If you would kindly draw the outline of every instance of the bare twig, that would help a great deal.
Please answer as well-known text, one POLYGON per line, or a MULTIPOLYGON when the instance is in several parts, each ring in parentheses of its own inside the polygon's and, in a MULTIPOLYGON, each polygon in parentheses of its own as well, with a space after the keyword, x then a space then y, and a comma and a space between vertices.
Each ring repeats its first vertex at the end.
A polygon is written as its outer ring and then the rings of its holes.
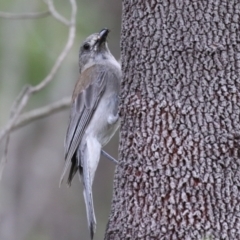
POLYGON ((12 118, 17 110, 19 103, 24 96, 27 92, 28 90, 29 92, 30 85, 25 85, 27 86, 24 86, 20 93, 19 93, 12 106, 10 112, 10 118, 12 118))
MULTIPOLYGON (((3 170, 7 162, 8 148, 10 140, 10 132, 12 128, 13 123, 14 124, 18 117, 21 111, 21 108, 19 107, 20 105, 23 109, 27 103, 30 96, 29 93, 29 86, 25 86, 15 101, 11 109, 10 114, 10 118, 8 123, 1 133, 3 132, 3 135, 6 135, 6 140, 4 148, 4 152, 0 163, 0 180, 1 182, 3 171, 3 170)), ((2 139, 0 137, 0 143, 2 139)))
POLYGON ((0 133, 0 143, 9 132, 10 132, 18 117, 21 112, 26 105, 30 97, 31 93, 30 88, 31 90, 30 86, 26 86, 28 87, 24 87, 21 93, 17 99, 15 101, 11 110, 12 114, 10 114, 10 118, 7 124, 2 130, 0 133))
MULTIPOLYGON (((56 61, 54 65, 48 75, 38 85, 34 86, 29 86, 25 88, 24 89, 23 94, 15 101, 14 106, 12 109, 13 114, 10 115, 10 118, 7 124, 2 130, 0 133, 0 143, 6 137, 8 138, 7 139, 5 147, 5 152, 2 160, 0 164, 0 172, 1 174, 6 163, 8 146, 9 142, 9 135, 12 130, 16 125, 16 123, 19 119, 19 116, 25 107, 29 100, 32 94, 34 94, 38 92, 48 85, 48 83, 52 80, 60 66, 70 50, 73 44, 75 36, 75 22, 77 9, 76 0, 69 0, 72 8, 70 22, 66 25, 69 25, 69 30, 68 39, 66 44, 56 61)), ((53 9, 51 8, 50 10, 50 5, 48 3, 50 13, 56 18, 56 13, 52 10, 55 10, 53 5, 53 9)), ((59 21, 63 23, 63 16, 61 19, 57 18, 59 21)), ((47 0, 48 2, 52 2, 52 0, 47 0)))
POLYGON ((26 125, 38 119, 40 119, 51 115, 55 113, 66 109, 70 107, 71 101, 71 97, 66 97, 56 102, 40 108, 30 111, 19 116, 19 117, 12 129, 13 130, 17 129, 26 125))
POLYGON ((17 14, 13 13, 1 12, 0 10, 0 18, 11 19, 34 19, 43 18, 51 15, 50 10, 48 10, 43 12, 27 13, 19 13, 17 14))
POLYGON ((68 40, 65 46, 54 65, 50 72, 47 76, 41 83, 34 87, 32 87, 31 92, 34 93, 38 92, 39 91, 45 87, 53 78, 63 61, 70 50, 73 44, 75 36, 75 29, 76 31, 75 23, 77 6, 76 5, 76 1, 74 0, 68 0, 71 2, 72 8, 72 13, 70 23, 69 31, 68 40))
POLYGON ((14 115, 9 121, 7 125, 4 127, 0 133, 0 143, 2 140, 6 135, 11 130, 15 123, 19 115, 22 111, 23 109, 26 105, 31 95, 43 89, 53 78, 60 66, 70 50, 73 44, 75 36, 75 26, 76 8, 77 10, 76 1, 74 0, 69 0, 72 6, 72 8, 71 21, 70 19, 71 24, 69 28, 68 40, 64 48, 59 56, 56 61, 50 72, 42 82, 41 82, 37 85, 32 87, 28 87, 28 91, 26 91, 24 95, 18 103, 18 105, 14 115))
POLYGON ((1 182, 4 167, 6 164, 7 163, 8 149, 10 138, 10 134, 8 134, 6 138, 5 146, 4 148, 4 152, 2 158, 0 162, 0 180, 1 182))
MULTIPOLYGON (((11 106, 10 116, 10 120, 12 119, 13 121, 14 117, 13 119, 15 112, 19 111, 17 109, 18 104, 27 92, 29 90, 29 86, 25 86, 17 97, 12 107, 11 106)), ((6 137, 5 148, 4 146, 4 151, 0 164, 0 181, 2 178, 3 168, 7 162, 8 148, 10 140, 10 132, 8 132, 6 137)))
POLYGON ((70 25, 70 22, 65 18, 61 15, 59 14, 55 8, 54 4, 52 0, 44 0, 44 1, 48 6, 48 8, 53 17, 57 19, 59 21, 68 26, 70 25))

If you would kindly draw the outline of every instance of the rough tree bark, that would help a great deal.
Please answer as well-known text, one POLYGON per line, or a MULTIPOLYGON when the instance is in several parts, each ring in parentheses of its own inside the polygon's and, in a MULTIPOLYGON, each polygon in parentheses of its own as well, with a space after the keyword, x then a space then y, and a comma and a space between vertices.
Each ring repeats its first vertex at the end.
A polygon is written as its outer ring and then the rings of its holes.
POLYGON ((123 5, 122 41, 122 66, 123 70, 121 118, 120 163, 116 169, 112 208, 105 236, 105 240, 142 239, 219 239, 235 240, 240 238, 240 97, 240 0, 131 0, 124 0, 123 5))

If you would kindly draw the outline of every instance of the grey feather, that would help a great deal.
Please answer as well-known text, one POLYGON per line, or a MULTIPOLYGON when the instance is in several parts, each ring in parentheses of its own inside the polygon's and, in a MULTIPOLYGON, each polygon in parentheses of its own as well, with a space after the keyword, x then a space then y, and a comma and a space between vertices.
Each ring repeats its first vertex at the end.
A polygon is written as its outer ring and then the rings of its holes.
POLYGON ((84 191, 83 191, 86 208, 87 213, 88 225, 90 232, 91 239, 93 239, 93 236, 96 229, 96 219, 95 215, 94 208, 92 193, 92 184, 89 167, 89 162, 85 159, 88 159, 89 158, 86 147, 86 144, 84 144, 84 146, 80 149, 79 147, 78 154, 78 158, 80 158, 84 161, 81 161, 81 166, 82 170, 83 171, 79 171, 81 178, 83 182, 84 187, 84 191))
MULTIPOLYGON (((104 72, 104 68, 100 65, 92 66, 93 70, 92 69, 93 73, 89 82, 93 82, 77 96, 73 103, 71 111, 71 116, 69 124, 65 141, 65 156, 66 162, 60 180, 60 186, 62 182, 67 170, 71 163, 71 160, 76 150, 80 143, 87 125, 88 124, 101 97, 104 92, 106 84, 106 72, 104 72), (79 104, 80 101, 85 103, 83 104, 79 104)), ((71 180, 73 176, 69 176, 71 180)))

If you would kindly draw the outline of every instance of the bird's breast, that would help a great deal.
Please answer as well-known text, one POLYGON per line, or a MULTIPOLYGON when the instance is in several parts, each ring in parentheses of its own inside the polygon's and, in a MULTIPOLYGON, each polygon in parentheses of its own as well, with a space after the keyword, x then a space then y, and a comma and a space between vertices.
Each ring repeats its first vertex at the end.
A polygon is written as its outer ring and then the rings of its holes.
POLYGON ((109 122, 109 118, 114 117, 112 116, 117 116, 118 112, 118 98, 117 94, 104 94, 101 99, 99 103, 87 128, 85 134, 87 136, 89 135, 97 138, 97 139, 102 146, 105 146, 109 141, 117 130, 119 126, 119 120, 111 124, 109 122))

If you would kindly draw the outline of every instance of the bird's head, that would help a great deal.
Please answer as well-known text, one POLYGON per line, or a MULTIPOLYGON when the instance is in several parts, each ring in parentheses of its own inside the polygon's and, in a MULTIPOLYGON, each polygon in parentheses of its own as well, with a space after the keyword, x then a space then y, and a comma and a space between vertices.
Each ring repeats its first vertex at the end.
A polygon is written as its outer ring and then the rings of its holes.
POLYGON ((103 60, 105 60, 110 56, 112 56, 109 50, 107 43, 107 38, 109 31, 108 29, 104 28, 99 33, 95 33, 86 38, 86 39, 82 44, 79 51, 79 66, 80 72, 86 68, 103 60))

